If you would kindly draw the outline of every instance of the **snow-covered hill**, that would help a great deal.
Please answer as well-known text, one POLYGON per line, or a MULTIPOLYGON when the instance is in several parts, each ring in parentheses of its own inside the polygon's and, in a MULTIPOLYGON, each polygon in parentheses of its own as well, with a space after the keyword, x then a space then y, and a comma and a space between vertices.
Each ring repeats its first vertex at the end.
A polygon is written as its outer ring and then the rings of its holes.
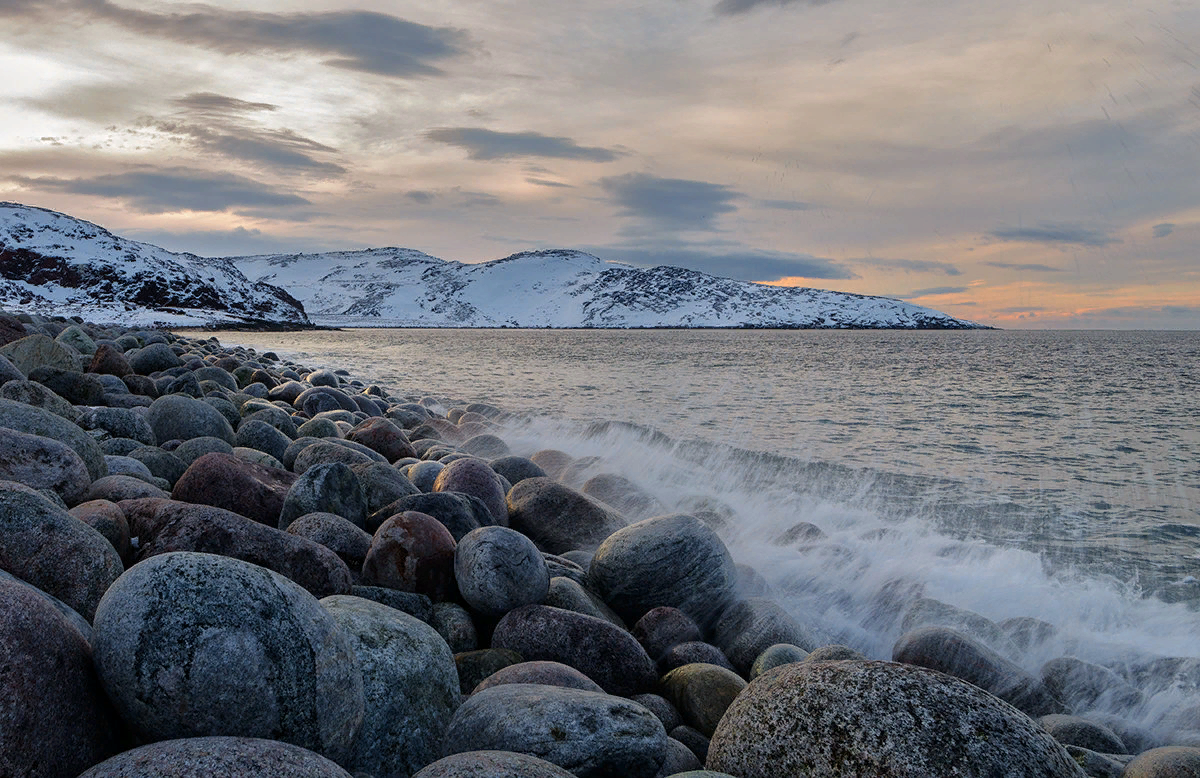
POLYGON ((681 268, 663 266, 647 269, 608 263, 592 255, 568 250, 525 252, 491 262, 472 264, 444 261, 410 249, 386 248, 352 252, 234 257, 230 259, 248 278, 282 286, 303 302, 314 323, 338 326, 506 327, 591 327, 614 328, 671 327, 873 328, 975 328, 979 325, 898 300, 803 288, 780 288, 722 278, 681 268))
POLYGON ((144 326, 159 322, 179 326, 218 322, 242 324, 260 322, 309 323, 301 304, 283 290, 269 284, 250 281, 229 260, 204 258, 189 254, 177 254, 158 247, 121 238, 96 225, 53 211, 0 201, 0 309, 52 315, 77 315, 91 321, 144 326))

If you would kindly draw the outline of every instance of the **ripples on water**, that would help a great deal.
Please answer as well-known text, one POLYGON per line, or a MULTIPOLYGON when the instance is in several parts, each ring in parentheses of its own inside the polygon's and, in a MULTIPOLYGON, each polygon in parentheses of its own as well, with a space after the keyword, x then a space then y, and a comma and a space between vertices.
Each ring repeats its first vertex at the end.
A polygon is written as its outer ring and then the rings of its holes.
MULTIPOLYGON (((1200 655, 1200 393, 1200 333, 673 331, 351 330, 279 334, 217 333, 222 341, 272 350, 311 366, 341 367, 398 395, 434 395, 447 403, 487 401, 520 415, 504 435, 520 454, 547 447, 603 459, 594 471, 625 474, 674 510, 703 497, 733 513, 724 534, 737 560, 755 565, 770 581, 779 600, 834 639, 886 659, 900 627, 871 622, 872 599, 888 581, 917 582, 925 594, 994 619, 1031 615, 1059 626, 1059 637, 1020 658, 1030 671, 1064 652, 1127 670, 1156 656, 1200 655), (803 551, 771 541, 801 519, 819 525, 829 538, 803 551)), ((1140 709, 1125 714, 1163 730, 1179 710, 1200 703, 1200 661, 1189 673, 1176 672, 1140 709)))

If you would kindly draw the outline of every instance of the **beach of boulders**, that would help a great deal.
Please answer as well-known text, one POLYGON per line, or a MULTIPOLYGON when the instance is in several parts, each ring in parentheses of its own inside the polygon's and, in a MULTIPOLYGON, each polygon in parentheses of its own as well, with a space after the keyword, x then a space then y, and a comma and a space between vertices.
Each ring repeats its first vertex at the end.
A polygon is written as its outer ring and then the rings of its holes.
POLYGON ((559 450, 515 451, 505 439, 507 410, 484 403, 424 396, 420 386, 379 387, 335 369, 312 368, 198 333, 102 326, 70 318, 0 313, 0 777, 17 777, 541 778, 1009 776, 1158 778, 1200 775, 1200 737, 1163 738, 1118 715, 1143 702, 1143 690, 1117 670, 1063 655, 1032 674, 1013 661, 1011 651, 1046 638, 1055 628, 1030 617, 998 623, 922 596, 899 580, 878 593, 879 619, 905 625, 888 662, 831 642, 778 602, 761 574, 735 561, 722 538, 720 511, 668 512, 637 485, 559 450))

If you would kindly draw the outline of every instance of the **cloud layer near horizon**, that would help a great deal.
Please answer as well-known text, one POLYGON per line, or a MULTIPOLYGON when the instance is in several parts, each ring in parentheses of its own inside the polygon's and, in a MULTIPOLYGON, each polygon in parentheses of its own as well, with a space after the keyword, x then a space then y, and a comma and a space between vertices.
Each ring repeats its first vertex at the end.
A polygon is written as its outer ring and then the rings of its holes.
POLYGON ((1168 0, 968 6, 931 0, 899 5, 878 0, 713 0, 696 4, 615 2, 570 8, 544 0, 488 5, 451 0, 435 5, 307 0, 191 3, 139 0, 0 0, 0 68, 23 75, 0 86, 9 111, 0 134, 0 197, 63 211, 142 239, 204 254, 405 244, 450 259, 478 262, 530 248, 573 247, 637 265, 674 264, 735 278, 895 296, 1001 326, 1200 326, 1200 284, 1195 247, 1200 233, 1197 79, 1199 20, 1168 0))

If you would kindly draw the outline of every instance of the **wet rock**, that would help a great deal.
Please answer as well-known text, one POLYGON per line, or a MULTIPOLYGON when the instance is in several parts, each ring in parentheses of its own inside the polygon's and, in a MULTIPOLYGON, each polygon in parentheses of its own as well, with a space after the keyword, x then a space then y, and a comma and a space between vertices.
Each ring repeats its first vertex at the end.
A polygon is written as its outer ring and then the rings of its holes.
POLYGON ((752 680, 769 670, 782 665, 789 664, 805 660, 810 654, 797 646, 785 643, 780 643, 768 647, 756 658, 750 669, 748 677, 752 680))
POLYGON ((1032 676, 1012 662, 964 634, 945 627, 922 627, 901 636, 893 648, 892 657, 894 661, 930 668, 967 681, 995 695, 1032 717, 1064 712, 1064 706, 1052 696, 1039 679, 1032 676))
POLYGON ((485 459, 492 459, 510 455, 510 449, 506 442, 495 435, 488 433, 471 435, 460 444, 460 448, 473 456, 485 459))
POLYGON ((257 420, 246 420, 238 427, 235 437, 236 446, 251 448, 268 454, 281 462, 285 452, 292 441, 282 432, 263 421, 257 420))
POLYGON ((609 536, 626 525, 625 520, 608 508, 577 491, 549 478, 528 478, 513 486, 507 497, 510 526, 528 536, 542 549, 551 553, 558 554, 575 549, 595 549, 609 536))
POLYGON ((199 400, 179 395, 170 395, 157 398, 146 413, 146 417, 158 441, 181 440, 204 437, 217 437, 232 446, 235 441, 235 435, 228 421, 215 408, 199 400))
POLYGON ((735 673, 734 666, 719 648, 711 644, 700 641, 690 641, 677 644, 673 646, 659 658, 657 665, 659 673, 665 674, 685 665, 696 663, 705 663, 724 668, 735 673))
POLYGON ((339 436, 339 431, 337 425, 332 421, 326 418, 318 418, 306 421, 297 428, 297 436, 302 437, 325 438, 335 438, 339 436))
POLYGON ((0 356, 4 357, 25 376, 40 367, 49 367, 64 370, 77 370, 79 365, 77 356, 79 352, 68 346, 56 342, 46 335, 34 334, 8 343, 0 348, 0 356))
POLYGON ((836 644, 823 646, 815 649, 800 661, 812 662, 823 661, 864 660, 868 658, 857 651, 846 646, 836 644))
POLYGON ((66 444, 43 436, 26 433, 0 426, 0 480, 19 482, 34 489, 49 489, 58 494, 67 504, 72 505, 80 501, 91 482, 87 467, 78 454, 66 444))
POLYGON ((132 366, 121 350, 106 344, 100 344, 96 349, 86 372, 123 377, 133 372, 132 366))
POLYGON ((542 553, 552 577, 565 577, 581 585, 586 584, 586 570, 576 563, 566 558, 551 554, 542 553))
POLYGON ((902 634, 924 626, 948 627, 983 643, 993 650, 1011 657, 1019 655, 1019 651, 999 626, 994 622, 979 614, 930 598, 919 598, 910 605, 901 623, 902 634))
POLYGON ((0 568, 56 597, 90 621, 102 595, 123 570, 119 555, 107 539, 93 528, 69 515, 65 510, 30 488, 13 482, 0 481, 0 568))
POLYGON ((665 506, 628 478, 613 473, 601 473, 587 480, 581 487, 581 492, 612 507, 625 516, 641 519, 667 513, 665 506))
POLYGON ((582 672, 611 694, 628 695, 651 690, 658 677, 654 665, 641 646, 629 633, 605 620, 557 608, 541 605, 527 605, 509 612, 498 623, 492 637, 492 647, 512 649, 529 661, 546 660, 561 662, 582 672))
POLYGON ((81 500, 87 501, 96 500, 107 500, 115 503, 127 500, 146 498, 165 498, 169 496, 168 492, 138 477, 118 474, 106 476, 92 482, 82 495, 81 500))
POLYGON ((1116 711, 1125 711, 1143 702, 1143 694, 1115 672, 1105 667, 1083 661, 1074 657, 1060 657, 1045 663, 1041 669, 1041 678, 1048 691, 1063 702, 1070 711, 1083 712, 1099 708, 1116 711))
POLYGON ((482 750, 450 755, 422 769, 412 778, 573 778, 573 774, 547 761, 525 754, 506 751, 482 750))
POLYGON ((622 619, 595 594, 572 579, 559 576, 551 578, 548 591, 542 603, 547 605, 603 619, 623 629, 627 628, 622 619))
POLYGON ((362 486, 367 499, 367 512, 371 515, 403 497, 420 494, 420 490, 399 471, 393 466, 380 462, 356 464, 351 468, 362 486))
POLYGON ((702 640, 701 630, 686 613, 672 606, 658 606, 647 611, 635 624, 631 632, 643 647, 651 658, 656 660, 672 647, 680 643, 702 640))
POLYGON ((628 700, 601 693, 532 684, 509 684, 486 689, 470 697, 455 714, 445 738, 445 750, 449 753, 479 750, 503 750, 529 754, 561 766, 580 778, 618 775, 633 778, 653 778, 666 758, 666 734, 657 718, 646 709, 628 700))
POLYGON ((678 607, 698 624, 710 624, 714 615, 732 595, 736 582, 736 572, 732 558, 721 539, 700 520, 684 513, 647 519, 614 532, 597 549, 588 571, 588 585, 625 619, 634 623, 655 606, 678 607))
POLYGON ((1075 746, 1102 753, 1123 754, 1128 752, 1126 746, 1114 732, 1101 724, 1076 716, 1052 714, 1040 717, 1037 722, 1061 744, 1075 746))
POLYGON ((575 459, 568 454, 559 450, 545 449, 534 453, 529 459, 543 469, 548 477, 555 479, 560 478, 562 473, 575 459))
POLYGON ((255 464, 231 454, 215 452, 206 454, 195 460, 175 483, 171 496, 174 500, 213 506, 237 513, 269 526, 276 527, 287 496, 299 477, 282 469, 255 464))
POLYGON ((406 471, 406 476, 423 492, 431 492, 437 476, 444 467, 443 463, 432 461, 418 462, 406 471))
POLYGON ((459 604, 451 602, 440 602, 433 605, 433 614, 430 622, 448 644, 455 655, 476 650, 479 646, 477 631, 470 614, 459 604))
POLYGON ((23 778, 37 776, 73 776, 119 750, 118 724, 93 669, 90 647, 84 635, 32 587, 0 575, 0 689, 0 775, 23 778))
POLYGON ((547 477, 546 472, 531 460, 527 458, 513 455, 509 455, 493 459, 489 463, 493 470, 514 485, 527 478, 542 477, 547 477))
POLYGON ((1112 755, 1105 755, 1075 746, 1067 745, 1066 750, 1084 771, 1088 778, 1119 778, 1123 775, 1126 762, 1132 760, 1132 756, 1121 755, 1120 759, 1112 755))
POLYGON ((843 661, 793 664, 773 669, 751 683, 729 707, 712 737, 706 767, 747 778, 793 775, 852 776, 856 778, 941 775, 1013 775, 1082 778, 1083 773, 1063 747, 1027 717, 969 683, 923 668, 884 662, 843 661))
MULTIPOLYGON (((0 399, 0 417, 5 427, 24 433, 46 437, 65 444, 74 450, 84 462, 90 478, 94 480, 107 475, 107 467, 104 460, 104 455, 97 442, 75 424, 49 411, 8 399, 0 399)), ((11 384, 6 384, 0 390, 8 388, 11 384)))
POLYGON ((286 532, 304 538, 328 548, 344 561, 351 571, 360 571, 372 543, 372 536, 344 518, 331 513, 317 512, 303 515, 287 526, 286 532))
POLYGON ((226 778, 256 778, 267 775, 277 778, 351 778, 350 774, 335 763, 309 750, 275 740, 224 736, 213 736, 171 740, 145 745, 118 755, 86 771, 78 778, 209 778, 215 776, 226 778))
POLYGON ((434 606, 431 600, 425 595, 380 587, 359 585, 352 587, 350 594, 357 597, 370 600, 406 613, 432 626, 434 621, 434 606))
POLYGON ((390 420, 382 417, 372 417, 358 424, 346 435, 346 439, 366 446, 380 454, 390 463, 402 458, 416 456, 416 453, 402 429, 390 420))
POLYGON ((509 523, 504 491, 496 474, 484 460, 467 457, 450 462, 438 474, 433 485, 433 492, 456 492, 474 496, 481 500, 487 508, 491 517, 490 524, 504 527, 509 523))
POLYGON ((348 593, 352 584, 349 569, 332 551, 316 543, 265 525, 230 511, 210 506, 167 500, 157 501, 133 501, 121 505, 131 523, 131 532, 140 538, 139 560, 177 551, 196 552, 225 556, 267 568, 288 578, 318 597, 348 593), (126 506, 137 503, 154 507, 133 515, 126 506))
POLYGON ((279 528, 286 529, 292 521, 308 513, 325 512, 341 516, 360 528, 365 528, 367 516, 367 501, 360 482, 349 467, 342 463, 331 463, 313 466, 291 485, 285 497, 279 516, 279 528))
POLYGON ((126 455, 143 463, 155 477, 164 479, 173 487, 189 466, 173 453, 165 451, 157 447, 140 447, 129 451, 126 455))
POLYGON ((1022 653, 1027 652, 1034 648, 1042 645, 1056 637, 1058 630, 1054 625, 1042 620, 1030 617, 1016 617, 997 622, 999 627, 1018 649, 1022 653))
POLYGON ((131 368, 138 374, 148 376, 152 373, 171 369, 182 365, 182 361, 167 344, 150 344, 136 351, 127 354, 131 368))
POLYGON ((470 695, 474 689, 487 678, 502 669, 524 662, 522 656, 517 652, 500 648, 472 650, 453 654, 459 678, 461 695, 470 695))
POLYGON ((413 495, 401 498, 371 515, 368 521, 368 527, 397 513, 409 511, 416 511, 435 517, 446 527, 457 540, 491 520, 490 514, 482 503, 476 498, 456 492, 441 492, 439 493, 413 495))
POLYGON ((115 583, 99 606, 94 624, 93 657, 105 689, 126 722, 147 740, 200 737, 217 733, 282 740, 342 761, 349 753, 364 712, 363 678, 349 637, 311 594, 288 579, 263 567, 227 557, 185 552, 163 554, 136 564, 115 583))
POLYGON ((1125 767, 1123 778, 1191 778, 1200 774, 1200 748, 1176 746, 1167 746, 1149 750, 1140 754, 1125 767))
POLYGON ((500 526, 479 528, 467 534, 458 542, 454 558, 454 570, 459 592, 470 607, 485 616, 498 617, 517 607, 543 602, 548 592, 550 581, 547 565, 533 542, 519 532, 500 526))
POLYGON ((142 414, 131 409, 102 407, 85 409, 77 418, 76 423, 85 430, 103 429, 113 437, 133 439, 147 446, 156 446, 158 441, 151 427, 142 414))
POLYGON ((718 723, 728 707, 748 684, 730 669, 712 664, 694 663, 680 666, 665 674, 660 681, 659 686, 662 695, 671 702, 683 717, 684 722, 696 729, 707 737, 711 737, 718 723))
POLYGON ((390 518, 376 531, 362 568, 362 583, 424 594, 434 601, 442 601, 452 598, 457 591, 454 575, 456 544, 448 530, 433 517, 414 511, 407 511, 390 518))
POLYGON ((764 598, 750 598, 734 602, 723 611, 713 628, 713 641, 728 658, 740 674, 747 675, 755 659, 770 646, 779 643, 789 643, 805 650, 815 650, 820 642, 775 602, 764 598))
POLYGON ((435 760, 439 756, 441 740, 460 701, 459 681, 451 652, 437 632, 419 620, 381 604, 353 596, 333 596, 320 602, 350 637, 362 674, 365 705, 363 720, 349 755, 343 763, 351 770, 378 776, 409 775, 435 760))

